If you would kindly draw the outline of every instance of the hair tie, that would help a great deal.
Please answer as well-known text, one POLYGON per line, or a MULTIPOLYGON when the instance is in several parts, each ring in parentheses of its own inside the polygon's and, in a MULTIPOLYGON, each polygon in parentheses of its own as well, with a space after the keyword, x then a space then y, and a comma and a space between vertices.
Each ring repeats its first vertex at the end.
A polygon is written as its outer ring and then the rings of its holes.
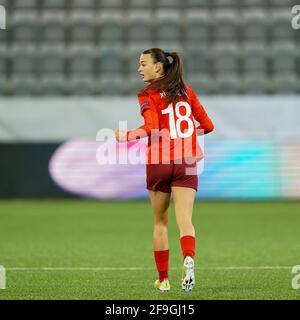
POLYGON ((174 60, 172 56, 170 55, 169 55, 165 58, 168 60, 169 64, 173 64, 172 63, 174 60))

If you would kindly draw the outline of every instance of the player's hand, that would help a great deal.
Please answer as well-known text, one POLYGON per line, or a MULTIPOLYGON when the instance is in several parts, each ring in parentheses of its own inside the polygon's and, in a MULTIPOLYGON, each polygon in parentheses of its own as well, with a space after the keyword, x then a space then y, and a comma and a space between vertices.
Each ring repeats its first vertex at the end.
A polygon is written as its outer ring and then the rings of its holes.
POLYGON ((127 132, 123 130, 116 130, 115 133, 116 140, 119 142, 126 142, 127 140, 127 132))

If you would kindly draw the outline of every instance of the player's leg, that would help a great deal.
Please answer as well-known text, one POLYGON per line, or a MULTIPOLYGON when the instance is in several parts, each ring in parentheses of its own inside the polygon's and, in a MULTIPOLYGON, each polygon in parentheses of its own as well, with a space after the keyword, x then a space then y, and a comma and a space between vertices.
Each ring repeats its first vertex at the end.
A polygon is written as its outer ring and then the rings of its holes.
POLYGON ((153 240, 154 246, 154 250, 166 250, 169 248, 168 237, 168 230, 169 214, 170 194, 168 193, 157 191, 153 191, 149 190, 149 195, 153 212, 154 222, 153 240))
POLYGON ((192 216, 195 196, 196 190, 192 188, 174 186, 172 189, 174 203, 175 213, 177 223, 180 233, 180 239, 184 262, 183 264, 182 287, 183 291, 191 291, 193 288, 195 283, 194 268, 195 242, 195 230, 192 221, 192 216))
POLYGON ((154 247, 154 256, 159 276, 159 281, 155 282, 155 287, 164 290, 169 290, 170 288, 169 282, 164 280, 168 279, 168 268, 169 252, 168 229, 169 215, 170 193, 149 190, 149 195, 153 211, 154 219, 153 241, 154 247))
POLYGON ((176 220, 180 233, 181 238, 185 236, 191 236, 195 237, 195 230, 193 225, 192 220, 193 209, 196 191, 195 189, 185 187, 173 186, 172 189, 174 204, 176 220))

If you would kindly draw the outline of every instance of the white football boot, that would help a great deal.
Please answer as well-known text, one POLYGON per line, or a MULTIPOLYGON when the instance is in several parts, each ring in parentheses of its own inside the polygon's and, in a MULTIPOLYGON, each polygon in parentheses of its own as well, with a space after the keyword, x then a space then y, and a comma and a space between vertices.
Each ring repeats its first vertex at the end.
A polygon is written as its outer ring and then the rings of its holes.
POLYGON ((187 292, 191 291, 194 287, 195 283, 194 264, 194 261, 192 257, 188 256, 184 259, 182 275, 182 290, 186 292, 187 292))

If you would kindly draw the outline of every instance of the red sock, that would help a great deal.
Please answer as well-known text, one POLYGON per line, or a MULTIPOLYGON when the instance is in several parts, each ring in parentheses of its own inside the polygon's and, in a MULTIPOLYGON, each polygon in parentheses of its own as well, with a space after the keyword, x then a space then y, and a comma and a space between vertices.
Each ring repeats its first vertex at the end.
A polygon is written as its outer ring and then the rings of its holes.
POLYGON ((180 238, 180 241, 183 255, 184 259, 186 256, 189 256, 193 258, 195 254, 195 237, 187 235, 180 238))
POLYGON ((169 254, 169 250, 165 250, 163 251, 154 251, 154 255, 156 264, 157 270, 159 274, 159 278, 160 282, 167 278, 168 278, 168 266, 169 254))

